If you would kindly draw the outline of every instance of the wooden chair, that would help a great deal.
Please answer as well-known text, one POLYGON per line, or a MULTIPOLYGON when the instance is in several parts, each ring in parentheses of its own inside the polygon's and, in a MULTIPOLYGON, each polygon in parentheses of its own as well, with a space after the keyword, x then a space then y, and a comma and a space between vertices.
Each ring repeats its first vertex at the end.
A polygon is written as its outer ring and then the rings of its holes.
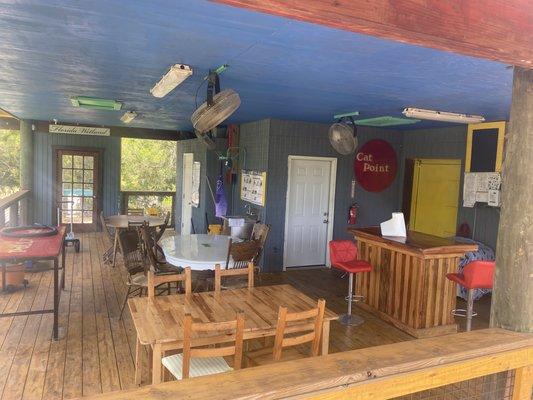
POLYGON ((225 269, 234 268, 247 268, 249 263, 254 261, 257 257, 260 251, 260 245, 257 241, 251 240, 239 242, 233 242, 231 238, 229 240, 228 250, 225 269), (230 260, 232 262, 230 265, 230 260))
POLYGON ((315 308, 305 311, 289 313, 286 307, 279 308, 277 325, 273 348, 265 348, 247 353, 246 358, 248 366, 254 366, 267 364, 280 361, 283 357, 283 361, 298 359, 305 356, 293 347, 311 342, 310 356, 319 356, 321 334, 322 331, 325 307, 325 299, 319 299, 315 308), (288 346, 292 349, 285 350, 288 346))
POLYGON ((144 209, 130 208, 128 208, 127 211, 127 215, 132 216, 144 216, 144 209))
POLYGON ((270 225, 265 224, 261 223, 257 223, 255 224, 254 224, 251 236, 251 240, 253 240, 259 243, 260 247, 260 251, 255 261, 257 262, 259 257, 260 257, 263 250, 270 231, 270 225))
POLYGON ((231 269, 222 269, 220 265, 218 264, 215 265, 215 270, 214 287, 215 293, 220 293, 222 286, 221 282, 223 277, 230 277, 243 275, 247 275, 248 281, 248 288, 254 288, 254 266, 252 262, 249 262, 247 268, 231 269))
POLYGON ((155 233, 155 237, 154 239, 155 243, 158 243, 160 239, 161 239, 169 224, 170 220, 170 212, 167 212, 167 213, 164 220, 164 225, 161 226, 159 230, 155 233))
POLYGON ((114 251, 114 234, 107 225, 104 214, 102 210, 99 215, 99 218, 102 229, 108 248, 103 255, 103 259, 104 263, 111 263, 113 259, 114 251))
MULTIPOLYGON (((191 268, 189 267, 184 268, 182 273, 172 273, 156 274, 151 268, 147 273, 147 277, 148 297, 153 297, 156 295, 155 290, 158 286, 175 282, 183 282, 185 289, 185 294, 189 296, 192 292, 192 287, 191 268)), ((170 291, 168 287, 169 293, 170 291)))
POLYGON ((160 247, 155 243, 150 230, 148 222, 144 222, 140 230, 144 245, 144 250, 147 254, 150 266, 149 270, 147 270, 147 280, 148 296, 151 297, 155 296, 155 289, 160 286, 166 283, 168 292, 170 295, 170 283, 175 282, 176 284, 183 282, 185 293, 188 295, 192 293, 192 278, 191 269, 188 267, 184 269, 179 267, 174 266, 158 259, 155 252, 162 253, 162 251, 157 249, 160 247))
POLYGON ((144 256, 139 245, 139 236, 137 231, 128 229, 122 229, 119 233, 118 240, 124 264, 127 274, 127 279, 126 284, 128 288, 124 301, 121 308, 120 319, 122 318, 123 312, 128 299, 133 294, 142 295, 143 289, 147 287, 147 280, 146 271, 147 267, 145 263, 144 256))
POLYGON ((191 314, 185 314, 184 321, 183 353, 167 356, 162 359, 163 366, 178 380, 221 373, 241 368, 242 362, 243 347, 244 313, 238 313, 234 321, 211 323, 194 323, 191 314), (218 347, 205 347, 205 343, 214 344, 232 342, 232 344, 218 347), (194 339, 200 337, 204 347, 193 346, 194 339), (224 357, 233 356, 233 367, 229 366, 224 357), (207 333, 208 337, 203 336, 207 333))

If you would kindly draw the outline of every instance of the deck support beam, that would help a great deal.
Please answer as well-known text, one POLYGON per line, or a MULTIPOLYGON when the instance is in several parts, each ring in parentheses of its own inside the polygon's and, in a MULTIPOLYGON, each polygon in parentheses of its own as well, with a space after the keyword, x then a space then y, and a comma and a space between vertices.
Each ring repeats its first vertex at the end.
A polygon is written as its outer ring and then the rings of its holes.
POLYGON ((20 209, 21 219, 21 225, 25 225, 33 223, 32 203, 33 194, 32 189, 33 189, 34 169, 34 156, 33 143, 34 139, 33 122, 28 120, 20 120, 20 189, 30 190, 29 196, 22 200, 20 209))
POLYGON ((533 175, 533 70, 516 67, 514 71, 513 89, 509 128, 506 134, 506 142, 502 176, 502 202, 496 256, 496 269, 491 314, 491 325, 519 332, 533 332, 533 186, 531 182, 533 175))

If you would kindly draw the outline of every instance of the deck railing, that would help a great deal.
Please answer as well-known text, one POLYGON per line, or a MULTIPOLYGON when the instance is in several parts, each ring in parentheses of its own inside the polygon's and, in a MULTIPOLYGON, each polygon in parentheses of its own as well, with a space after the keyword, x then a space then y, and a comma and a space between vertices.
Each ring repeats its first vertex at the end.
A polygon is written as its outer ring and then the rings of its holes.
POLYGON ((215 375, 164 383, 132 390, 115 392, 94 397, 99 399, 118 400, 188 398, 216 400, 221 399, 442 399, 498 399, 531 400, 533 379, 533 335, 516 333, 500 329, 487 329, 457 334, 416 340, 332 354, 320 357, 310 357, 299 360, 282 362, 215 375))
POLYGON ((169 212, 171 213, 170 226, 174 226, 175 192, 167 191, 121 191, 121 213, 126 214, 129 209, 142 209, 147 216, 153 212, 155 212, 162 216, 169 212))
POLYGON ((28 208, 26 205, 30 192, 29 190, 19 190, 19 191, 1 199, 0 200, 0 227, 4 227, 6 226, 11 227, 28 224, 28 208))

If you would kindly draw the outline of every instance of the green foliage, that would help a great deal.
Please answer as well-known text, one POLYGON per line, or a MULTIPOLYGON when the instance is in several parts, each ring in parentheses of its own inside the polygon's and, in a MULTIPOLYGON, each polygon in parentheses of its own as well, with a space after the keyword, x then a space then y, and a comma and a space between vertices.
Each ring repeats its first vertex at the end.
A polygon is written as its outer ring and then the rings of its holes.
POLYGON ((19 190, 20 186, 20 135, 18 131, 10 130, 0 130, 0 198, 7 196, 19 190))
POLYGON ((126 190, 149 191, 176 191, 176 171, 177 149, 176 142, 172 141, 122 138, 121 147, 121 189, 126 190))

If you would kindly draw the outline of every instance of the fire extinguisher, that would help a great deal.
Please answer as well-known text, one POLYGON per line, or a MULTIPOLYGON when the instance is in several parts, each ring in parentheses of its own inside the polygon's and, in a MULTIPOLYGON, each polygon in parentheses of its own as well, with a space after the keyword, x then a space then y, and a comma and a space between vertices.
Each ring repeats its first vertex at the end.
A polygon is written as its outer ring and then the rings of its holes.
POLYGON ((348 224, 350 225, 354 225, 356 224, 358 209, 359 205, 358 207, 357 203, 353 203, 349 208, 348 213, 348 224))

